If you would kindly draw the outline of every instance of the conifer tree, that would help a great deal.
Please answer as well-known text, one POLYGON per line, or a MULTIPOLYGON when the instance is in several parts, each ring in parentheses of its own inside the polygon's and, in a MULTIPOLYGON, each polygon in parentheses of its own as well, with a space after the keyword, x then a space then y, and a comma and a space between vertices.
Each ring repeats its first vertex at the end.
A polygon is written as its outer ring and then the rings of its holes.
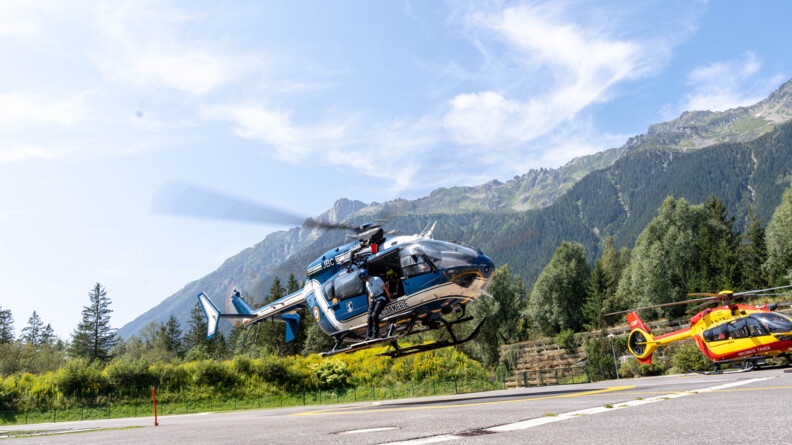
POLYGON ((0 344, 8 344, 13 342, 15 337, 14 329, 13 324, 13 318, 12 313, 10 309, 2 309, 2 306, 0 306, 0 344))
POLYGON ((754 215, 752 207, 749 211, 747 226, 741 237, 741 242, 739 250, 739 264, 741 269, 742 289, 760 289, 768 286, 767 277, 765 272, 764 265, 767 259, 767 251, 765 231, 759 219, 754 215))
POLYGON ((35 310, 34 311, 28 322, 28 324, 22 331, 21 339, 24 343, 33 345, 34 346, 40 346, 44 341, 44 324, 43 322, 35 310))
POLYGON ((161 325, 160 332, 160 342, 166 351, 175 354, 181 358, 183 355, 182 331, 179 323, 175 316, 172 313, 171 315, 165 324, 161 325))
POLYGON ((110 327, 110 315, 112 311, 109 307, 111 302, 101 284, 97 283, 89 293, 90 304, 84 307, 82 313, 82 320, 72 334, 71 342, 68 354, 72 357, 80 357, 92 361, 108 362, 111 357, 111 351, 117 340, 115 330, 110 327))

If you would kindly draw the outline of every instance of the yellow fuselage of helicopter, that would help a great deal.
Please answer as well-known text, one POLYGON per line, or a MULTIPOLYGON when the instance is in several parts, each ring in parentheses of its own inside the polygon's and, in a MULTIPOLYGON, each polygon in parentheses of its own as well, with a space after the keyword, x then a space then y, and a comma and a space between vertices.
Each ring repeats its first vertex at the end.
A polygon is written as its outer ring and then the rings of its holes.
POLYGON ((628 349, 642 363, 651 363, 651 356, 658 347, 667 345, 673 342, 693 338, 703 355, 716 362, 745 359, 753 357, 788 355, 792 347, 792 319, 761 307, 733 304, 705 310, 692 317, 690 321, 690 327, 654 337, 635 311, 627 316, 631 331, 628 341, 628 349))

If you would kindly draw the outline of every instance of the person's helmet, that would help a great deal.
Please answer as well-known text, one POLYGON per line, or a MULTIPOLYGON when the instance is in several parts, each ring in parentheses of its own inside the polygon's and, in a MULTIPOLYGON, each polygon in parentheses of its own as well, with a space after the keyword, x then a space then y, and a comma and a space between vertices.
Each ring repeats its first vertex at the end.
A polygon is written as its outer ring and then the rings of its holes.
POLYGON ((360 279, 364 279, 368 278, 369 274, 368 270, 364 269, 362 269, 358 272, 358 276, 360 279))

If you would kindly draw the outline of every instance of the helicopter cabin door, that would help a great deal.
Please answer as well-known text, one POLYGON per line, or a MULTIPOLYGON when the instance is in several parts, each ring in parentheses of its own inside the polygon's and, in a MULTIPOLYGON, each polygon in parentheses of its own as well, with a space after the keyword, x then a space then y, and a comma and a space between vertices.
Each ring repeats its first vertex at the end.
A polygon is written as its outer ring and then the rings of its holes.
POLYGON ((366 291, 365 284, 358 276, 356 271, 351 272, 343 271, 324 284, 323 289, 323 293, 328 301, 329 309, 334 312, 335 319, 343 322, 366 312, 368 308, 368 301, 366 291))
POLYGON ((400 264, 400 248, 392 248, 394 249, 384 251, 368 260, 367 267, 370 274, 381 278, 387 286, 390 293, 390 302, 404 295, 404 287, 402 283, 402 279, 403 275, 400 264))

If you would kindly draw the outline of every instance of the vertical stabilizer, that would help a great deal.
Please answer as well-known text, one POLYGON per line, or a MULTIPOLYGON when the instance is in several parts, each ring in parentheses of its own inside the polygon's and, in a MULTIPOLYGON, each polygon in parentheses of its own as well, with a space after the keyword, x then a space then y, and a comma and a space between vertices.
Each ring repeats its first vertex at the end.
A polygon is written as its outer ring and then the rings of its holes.
POLYGON ((207 318, 207 339, 210 339, 214 337, 216 333, 221 313, 203 292, 198 295, 198 299, 204 311, 207 318))

